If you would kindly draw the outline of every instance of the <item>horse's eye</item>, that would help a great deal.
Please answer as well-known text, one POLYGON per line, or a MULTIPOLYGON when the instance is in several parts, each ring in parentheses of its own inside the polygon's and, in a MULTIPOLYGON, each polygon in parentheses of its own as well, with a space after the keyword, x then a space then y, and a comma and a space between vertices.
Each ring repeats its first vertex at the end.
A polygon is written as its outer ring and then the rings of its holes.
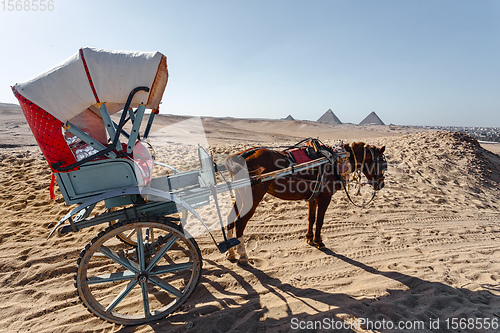
POLYGON ((381 156, 381 161, 380 166, 381 170, 386 170, 388 166, 387 162, 384 156, 381 156))

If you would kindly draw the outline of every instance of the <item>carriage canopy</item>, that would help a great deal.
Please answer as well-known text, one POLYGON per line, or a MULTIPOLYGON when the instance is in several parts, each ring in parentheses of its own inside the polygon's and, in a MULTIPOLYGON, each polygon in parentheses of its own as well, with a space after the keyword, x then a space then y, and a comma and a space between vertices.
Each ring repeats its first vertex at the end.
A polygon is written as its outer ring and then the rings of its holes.
POLYGON ((148 89, 136 91, 130 105, 131 108, 137 108, 141 104, 157 113, 160 102, 168 80, 166 57, 158 52, 116 51, 85 47, 81 49, 74 55, 53 68, 25 82, 15 84, 12 88, 18 100, 29 125, 48 163, 54 171, 58 170, 54 165, 65 168, 80 160, 79 155, 71 146, 78 146, 78 142, 71 143, 74 138, 65 129, 70 128, 64 124, 69 123, 84 132, 104 146, 109 145, 100 107, 104 102, 107 114, 114 114, 123 109, 131 91, 139 87, 147 87, 148 89))
POLYGON ((36 104, 62 122, 67 121, 82 113, 89 108, 98 113, 96 102, 105 102, 111 115, 123 109, 126 100, 131 90, 142 85, 150 88, 150 92, 140 91, 135 96, 130 107, 136 107, 140 103, 146 104, 146 108, 157 110, 166 86, 168 77, 166 57, 159 52, 115 51, 86 47, 58 65, 32 79, 22 83, 18 83, 13 87, 23 97, 36 104))

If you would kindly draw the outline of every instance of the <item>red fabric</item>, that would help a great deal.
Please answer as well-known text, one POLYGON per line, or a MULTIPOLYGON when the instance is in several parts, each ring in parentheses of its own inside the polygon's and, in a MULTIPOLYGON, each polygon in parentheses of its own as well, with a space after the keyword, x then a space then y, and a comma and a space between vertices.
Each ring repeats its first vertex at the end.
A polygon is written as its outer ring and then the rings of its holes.
POLYGON ((83 48, 82 47, 79 51, 81 59, 84 66, 85 71, 91 88, 97 103, 100 103, 100 101, 96 91, 88 68, 87 63, 84 56, 83 48))
POLYGON ((293 156, 295 160, 298 164, 300 164, 311 161, 312 159, 308 156, 307 155, 305 151, 305 147, 303 148, 298 148, 289 150, 289 151, 293 156))
POLYGON ((76 161, 63 136, 62 131, 62 122, 57 119, 47 112, 21 95, 13 88, 14 94, 18 99, 22 110, 34 136, 52 171, 56 172, 51 165, 58 162, 63 162, 61 167, 69 166, 76 161))
POLYGON ((52 173, 51 181, 50 186, 50 197, 51 199, 55 199, 55 173, 52 173))

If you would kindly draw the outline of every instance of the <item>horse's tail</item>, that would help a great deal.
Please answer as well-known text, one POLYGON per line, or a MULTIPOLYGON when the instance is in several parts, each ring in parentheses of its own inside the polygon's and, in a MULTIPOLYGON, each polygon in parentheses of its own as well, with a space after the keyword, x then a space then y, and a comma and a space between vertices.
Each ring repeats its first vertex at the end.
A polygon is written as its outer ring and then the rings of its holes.
POLYGON ((262 148, 258 147, 255 147, 246 150, 242 152, 232 155, 227 158, 225 162, 226 169, 230 172, 231 175, 235 175, 239 172, 244 169, 247 169, 246 162, 246 158, 250 156, 256 152, 258 150, 262 148))
POLYGON ((234 176, 235 175, 246 167, 246 162, 244 156, 243 158, 240 154, 236 154, 228 157, 225 162, 226 169, 228 170, 230 174, 234 176))

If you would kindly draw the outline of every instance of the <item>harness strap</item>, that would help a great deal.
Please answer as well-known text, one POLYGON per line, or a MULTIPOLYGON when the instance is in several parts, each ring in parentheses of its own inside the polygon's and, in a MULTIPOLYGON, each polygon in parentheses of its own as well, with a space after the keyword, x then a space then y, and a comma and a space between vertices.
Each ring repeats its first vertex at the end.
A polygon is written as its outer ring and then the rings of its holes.
POLYGON ((50 199, 55 199, 55 173, 52 173, 51 181, 50 186, 50 199))
MULTIPOLYGON (((344 178, 340 177, 342 184, 344 188, 344 192, 345 192, 348 199, 354 206, 359 207, 365 207, 369 205, 373 200, 376 194, 376 191, 373 191, 371 198, 363 205, 359 205, 355 203, 351 197, 347 188, 347 182, 342 179, 344 178)), ((364 166, 364 165, 366 158, 366 147, 363 147, 364 149, 363 161, 362 162, 360 171, 362 174, 364 166)), ((351 145, 351 151, 352 151, 355 163, 355 169, 353 172, 354 174, 357 170, 357 160, 356 155, 351 145)), ((372 158, 373 156, 373 152, 369 151, 372 153, 372 158)))
POLYGON ((322 190, 325 184, 325 165, 321 165, 318 169, 318 174, 315 182, 315 186, 313 190, 311 195, 306 201, 310 202, 315 200, 318 197, 322 190))

